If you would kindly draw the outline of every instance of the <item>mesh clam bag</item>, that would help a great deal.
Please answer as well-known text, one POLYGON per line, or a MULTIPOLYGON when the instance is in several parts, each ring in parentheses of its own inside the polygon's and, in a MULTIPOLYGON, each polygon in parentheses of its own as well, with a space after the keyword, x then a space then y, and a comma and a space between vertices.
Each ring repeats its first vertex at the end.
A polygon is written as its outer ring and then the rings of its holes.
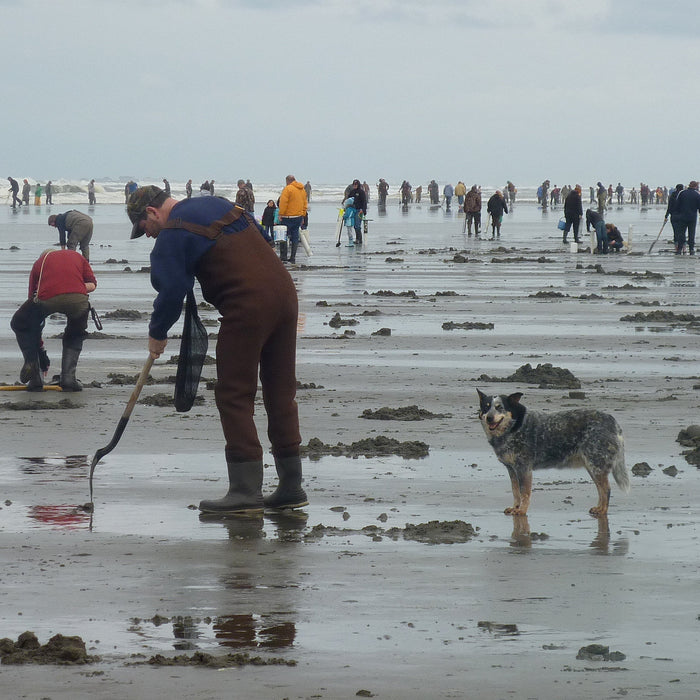
POLYGON ((184 324, 179 355, 174 394, 174 404, 177 412, 188 412, 194 403, 196 397, 202 369, 206 357, 208 345, 208 334, 198 315, 196 302, 193 291, 189 290, 187 294, 184 324))

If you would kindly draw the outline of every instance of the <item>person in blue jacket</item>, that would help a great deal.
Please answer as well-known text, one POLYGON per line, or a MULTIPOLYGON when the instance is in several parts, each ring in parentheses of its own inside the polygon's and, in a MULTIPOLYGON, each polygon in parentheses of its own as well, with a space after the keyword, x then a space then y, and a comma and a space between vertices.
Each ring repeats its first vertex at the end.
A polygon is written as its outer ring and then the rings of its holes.
POLYGON ((685 229, 678 217, 677 212, 677 198, 679 194, 684 188, 683 184, 679 183, 668 197, 667 208, 664 219, 664 224, 670 218, 674 236, 675 254, 679 255, 683 254, 685 247, 685 229))
POLYGON ((358 211, 355 206, 355 197, 348 197, 343 203, 343 220, 346 228, 348 239, 347 247, 353 247, 355 244, 353 236, 353 232, 355 229, 358 216, 358 211))
POLYGON ((215 397, 226 442, 225 453, 229 482, 228 492, 222 499, 201 501, 198 508, 205 513, 248 515, 261 515, 264 508, 285 509, 297 508, 309 504, 303 488, 295 373, 298 306, 296 287, 287 270, 263 236, 262 230, 251 214, 222 197, 200 197, 177 201, 155 186, 141 187, 131 196, 126 210, 133 225, 131 238, 146 236, 156 239, 151 254, 151 283, 157 292, 149 327, 148 350, 155 360, 166 348, 168 332, 181 314, 184 297, 198 279, 205 300, 214 305, 222 316, 216 350, 217 379, 215 397), (259 376, 268 423, 267 431, 279 480, 276 491, 264 499, 262 493, 263 471, 262 451, 253 416, 259 376))
POLYGON ((700 210, 700 193, 698 190, 698 182, 693 180, 689 183, 688 187, 677 195, 676 212, 680 226, 679 231, 679 240, 686 241, 686 231, 689 255, 694 255, 695 243, 695 237, 697 222, 697 215, 700 210))

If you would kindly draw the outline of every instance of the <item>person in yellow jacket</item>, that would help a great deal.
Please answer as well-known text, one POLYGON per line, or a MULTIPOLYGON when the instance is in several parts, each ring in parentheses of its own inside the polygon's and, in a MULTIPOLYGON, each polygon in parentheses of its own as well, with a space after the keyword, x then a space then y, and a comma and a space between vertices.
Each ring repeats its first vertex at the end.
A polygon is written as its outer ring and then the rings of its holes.
POLYGON ((465 196, 467 191, 466 185, 460 180, 454 188, 454 196, 457 196, 459 206, 461 211, 463 207, 465 196))
POLYGON ((306 192, 303 184, 296 180, 293 175, 287 175, 286 180, 286 185, 281 194, 278 207, 280 222, 287 226, 287 236, 291 244, 290 263, 295 263, 295 259, 300 237, 300 228, 306 214, 308 205, 306 192))

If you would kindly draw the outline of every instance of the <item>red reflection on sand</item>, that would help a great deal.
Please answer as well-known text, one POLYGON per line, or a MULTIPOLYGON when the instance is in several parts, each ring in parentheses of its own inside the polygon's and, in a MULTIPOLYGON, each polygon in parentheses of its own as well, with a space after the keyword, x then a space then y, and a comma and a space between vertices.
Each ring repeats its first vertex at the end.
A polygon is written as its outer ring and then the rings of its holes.
POLYGON ((28 507, 28 517, 49 525, 71 529, 77 529, 89 526, 90 520, 90 514, 82 510, 79 506, 64 504, 62 505, 37 505, 28 507))

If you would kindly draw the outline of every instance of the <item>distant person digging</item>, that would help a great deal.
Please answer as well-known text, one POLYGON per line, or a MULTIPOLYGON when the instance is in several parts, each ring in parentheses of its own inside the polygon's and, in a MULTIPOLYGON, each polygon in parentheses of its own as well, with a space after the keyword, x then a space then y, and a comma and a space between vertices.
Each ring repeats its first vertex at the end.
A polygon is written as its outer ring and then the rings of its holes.
POLYGON ((623 248, 624 242, 621 234, 619 230, 615 225, 606 222, 606 233, 608 241, 608 249, 613 252, 617 253, 623 248))
POLYGON ((590 208, 586 212, 586 228, 587 232, 590 232, 592 227, 595 230, 597 242, 596 252, 599 254, 608 254, 608 242, 605 222, 602 215, 597 211, 590 208))
POLYGON ((93 232, 93 221, 91 217, 76 210, 71 210, 62 214, 48 216, 48 225, 57 228, 59 232, 59 243, 62 249, 75 250, 79 247, 86 260, 89 260, 89 246, 93 232))

